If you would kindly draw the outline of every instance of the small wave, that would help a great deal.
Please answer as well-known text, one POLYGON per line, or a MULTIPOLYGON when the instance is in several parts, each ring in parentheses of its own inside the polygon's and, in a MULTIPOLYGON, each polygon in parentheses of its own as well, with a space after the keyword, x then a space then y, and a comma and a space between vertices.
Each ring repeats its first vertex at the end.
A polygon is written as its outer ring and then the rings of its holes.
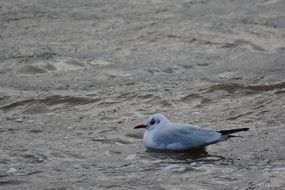
POLYGON ((130 141, 118 138, 109 139, 103 138, 91 138, 90 140, 95 142, 99 142, 109 144, 119 143, 122 144, 132 144, 130 141))
POLYGON ((280 83, 268 85, 245 85, 233 83, 229 84, 221 84, 215 85, 209 88, 205 93, 211 93, 215 91, 219 91, 221 90, 225 91, 229 93, 243 92, 247 94, 252 94, 269 91, 278 90, 285 88, 285 82, 282 82, 280 83))
POLYGON ((99 101, 99 99, 95 99, 87 97, 78 97, 68 96, 52 95, 54 96, 49 96, 44 98, 38 99, 32 99, 34 98, 14 102, 4 106, 0 107, 0 109, 6 112, 12 111, 15 110, 19 110, 23 112, 24 113, 30 114, 34 114, 52 112, 58 110, 67 109, 70 107, 78 106, 83 105, 91 104, 99 101))
POLYGON ((18 185, 22 184, 27 183, 26 181, 18 180, 9 179, 7 180, 0 180, 0 186, 11 185, 18 185))
POLYGON ((188 102, 194 100, 192 99, 200 98, 202 97, 198 94, 191 94, 193 93, 189 94, 180 98, 180 101, 184 102, 188 102))

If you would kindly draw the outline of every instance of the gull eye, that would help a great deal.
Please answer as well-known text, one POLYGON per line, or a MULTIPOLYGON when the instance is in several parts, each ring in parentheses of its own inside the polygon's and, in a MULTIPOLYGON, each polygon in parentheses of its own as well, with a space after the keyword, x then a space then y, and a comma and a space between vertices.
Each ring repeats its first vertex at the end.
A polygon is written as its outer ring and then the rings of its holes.
POLYGON ((151 125, 155 124, 155 119, 152 119, 150 122, 151 125))

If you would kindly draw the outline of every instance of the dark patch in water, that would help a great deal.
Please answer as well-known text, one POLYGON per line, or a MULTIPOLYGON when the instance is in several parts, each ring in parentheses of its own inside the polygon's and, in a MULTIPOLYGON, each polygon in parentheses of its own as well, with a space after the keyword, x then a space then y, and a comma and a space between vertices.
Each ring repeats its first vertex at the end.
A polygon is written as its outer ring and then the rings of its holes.
POLYGON ((37 66, 31 65, 25 65, 27 66, 23 66, 23 67, 19 72, 19 73, 28 74, 42 74, 47 72, 47 71, 37 66))
POLYGON ((41 133, 43 131, 40 129, 31 129, 26 132, 30 133, 41 133))

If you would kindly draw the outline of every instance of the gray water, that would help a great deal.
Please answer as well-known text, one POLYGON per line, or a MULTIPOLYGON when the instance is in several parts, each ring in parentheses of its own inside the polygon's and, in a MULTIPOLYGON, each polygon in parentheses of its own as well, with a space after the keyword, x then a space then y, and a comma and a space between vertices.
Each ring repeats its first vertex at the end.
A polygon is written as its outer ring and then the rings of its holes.
POLYGON ((285 133, 284 125, 285 95, 285 2, 281 0, 223 1, 193 0, 187 1, 169 0, 135 1, 120 0, 112 1, 97 0, 71 1, 38 1, 34 0, 18 1, 1 1, 0 2, 0 150, 0 189, 163 189, 284 189, 285 165, 284 161, 285 133), (213 130, 248 127, 251 131, 239 133, 240 137, 209 146, 205 149, 186 152, 163 152, 146 150, 142 143, 143 130, 133 130, 134 126, 145 121, 148 115, 157 112, 165 114, 173 122, 191 122, 213 130))

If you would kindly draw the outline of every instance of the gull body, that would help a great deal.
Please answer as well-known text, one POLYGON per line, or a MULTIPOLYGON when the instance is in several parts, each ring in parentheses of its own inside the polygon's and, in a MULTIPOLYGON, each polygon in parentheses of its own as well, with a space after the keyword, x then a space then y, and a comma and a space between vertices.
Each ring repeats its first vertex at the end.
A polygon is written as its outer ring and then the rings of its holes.
POLYGON ((249 130, 245 128, 226 130, 216 131, 207 129, 203 129, 196 125, 185 123, 171 123, 164 115, 160 114, 153 114, 147 119, 146 124, 142 124, 135 127, 135 129, 142 128, 146 128, 143 139, 145 146, 152 149, 165 150, 186 150, 200 147, 204 147, 210 144, 213 144, 226 139, 233 136, 229 135, 236 132, 249 130))

